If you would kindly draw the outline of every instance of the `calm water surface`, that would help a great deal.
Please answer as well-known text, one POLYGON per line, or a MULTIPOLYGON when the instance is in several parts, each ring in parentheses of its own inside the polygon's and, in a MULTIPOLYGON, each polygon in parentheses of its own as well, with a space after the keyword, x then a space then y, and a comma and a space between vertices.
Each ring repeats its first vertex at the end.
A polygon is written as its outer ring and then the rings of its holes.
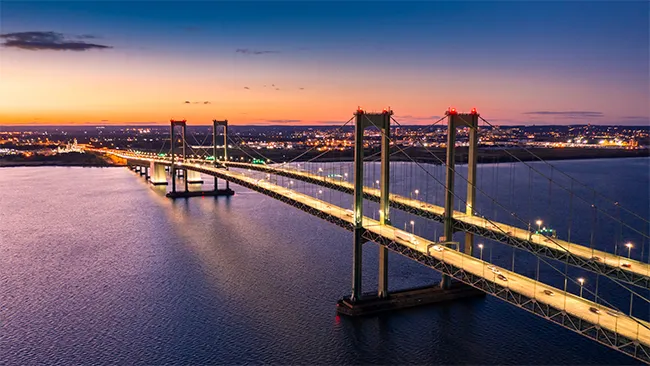
MULTIPOLYGON (((260 194, 233 185, 237 194, 230 198, 200 198, 172 201, 125 168, 0 168, 0 364, 249 364, 635 364, 634 360, 492 297, 411 310, 361 319, 340 318, 335 315, 335 300, 350 292, 351 268, 351 233, 260 194)), ((617 169, 621 174, 596 174, 599 188, 648 215, 648 158, 553 163, 583 179, 592 182, 595 169, 617 169)), ((439 277, 431 270, 391 253, 390 284, 392 290, 430 283, 439 277)), ((377 247, 369 243, 364 250, 365 291, 376 288, 377 247)))

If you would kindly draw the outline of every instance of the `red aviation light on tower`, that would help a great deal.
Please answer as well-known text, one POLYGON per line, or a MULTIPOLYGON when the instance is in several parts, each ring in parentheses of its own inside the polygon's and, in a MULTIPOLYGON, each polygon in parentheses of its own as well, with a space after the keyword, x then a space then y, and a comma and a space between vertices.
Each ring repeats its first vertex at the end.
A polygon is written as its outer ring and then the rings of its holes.
POLYGON ((457 115, 458 113, 456 109, 457 108, 452 107, 451 106, 447 112, 447 114, 452 115, 457 115))
POLYGON ((364 112, 364 110, 359 106, 358 105, 357 114, 363 114, 364 112))
POLYGON ((477 110, 476 108, 472 108, 470 112, 470 113, 475 115, 476 113, 477 115, 477 110))

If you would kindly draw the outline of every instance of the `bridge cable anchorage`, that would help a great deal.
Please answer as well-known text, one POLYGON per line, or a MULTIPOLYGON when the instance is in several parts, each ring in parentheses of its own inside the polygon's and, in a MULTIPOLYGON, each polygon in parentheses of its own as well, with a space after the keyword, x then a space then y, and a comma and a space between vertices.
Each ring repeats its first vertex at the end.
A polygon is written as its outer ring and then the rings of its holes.
MULTIPOLYGON (((570 279, 574 284, 578 284, 578 281, 574 280, 574 279, 567 276, 558 269, 536 253, 526 249, 522 249, 534 255, 558 273, 562 274, 565 278, 565 280, 570 279)), ((650 300, 624 285, 616 279, 611 277, 607 276, 612 281, 636 296, 648 303, 650 303, 650 300)), ((607 300, 597 296, 592 290, 586 289, 586 292, 591 294, 595 296, 596 300, 599 298, 607 305, 612 308, 620 312, 620 309, 607 301, 607 300)), ((425 169, 415 160, 407 154, 405 154, 407 157, 428 175, 442 185, 443 183, 438 180, 425 169)), ((647 325, 630 315, 631 318, 636 322, 645 328, 650 329, 647 325)), ((497 229, 507 236, 509 235, 501 228, 497 226, 497 229)), ((366 115, 366 119, 373 125, 378 128, 374 123, 366 115)), ((465 203, 465 201, 453 192, 450 192, 465 203)), ((494 224, 491 220, 483 216, 489 223, 494 224)), ((393 119, 398 125, 399 125, 399 122, 393 119)), ((397 149, 401 149, 400 147, 396 145, 397 149)), ((555 244, 562 248, 559 244, 555 244)), ((478 186, 474 188, 479 189, 478 186)), ((445 189, 448 191, 450 190, 447 188, 445 189)), ((481 214, 477 212, 478 216, 481 214)), ((459 174, 461 177, 463 176, 459 174)), ((522 222, 524 221, 520 219, 522 222)))
MULTIPOLYGON (((536 154, 524 146, 523 150, 527 152, 540 161, 566 176, 572 181, 576 182, 582 186, 594 192, 594 194, 600 196, 614 204, 614 206, 619 207, 626 212, 643 221, 650 224, 650 220, 620 205, 620 203, 600 193, 593 188, 585 184, 546 161, 541 158, 536 154)), ((530 167, 537 173, 547 179, 552 180, 552 178, 550 178, 544 174, 516 156, 506 149, 500 148, 503 151, 519 162, 530 167)), ((648 235, 635 229, 624 223, 624 225, 647 238, 650 238, 648 235)), ((479 115, 479 118, 491 127, 496 128, 496 127, 479 115)), ((576 195, 576 197, 586 203, 591 204, 588 200, 584 199, 582 196, 576 195)), ((555 181, 552 181, 564 190, 568 190, 566 187, 555 181)), ((615 218, 604 211, 600 210, 614 220, 615 218)))
MULTIPOLYGON (((649 299, 641 295, 637 292, 626 286, 617 279, 604 274, 608 278, 621 287, 627 290, 646 302, 650 303, 649 299)), ((444 184, 425 170, 420 164, 407 154, 405 153, 406 156, 419 167, 423 170, 431 177, 444 187, 444 184)), ((485 196, 493 201, 503 209, 507 211, 505 207, 497 201, 475 185, 472 185, 485 196)), ((483 215, 482 217, 487 221, 507 236, 509 236, 502 228, 497 226, 493 221, 483 215)), ((554 244, 566 252, 570 254, 569 250, 555 241, 554 238, 547 238, 554 244)), ((512 216, 526 226, 526 221, 519 217, 515 212, 511 212, 512 216)), ((442 160, 426 148, 425 149, 443 165, 447 165, 442 160)), ((460 176, 463 180, 469 184, 469 181, 461 174, 452 169, 453 173, 460 176)), ((466 202, 455 193, 451 192, 453 196, 466 203, 466 202)), ((538 256, 538 254, 527 249, 523 248, 521 249, 531 253, 536 256, 538 256)), ((550 265, 547 261, 543 260, 548 265, 560 273, 554 266, 550 265)), ((392 117, 391 117, 395 123, 401 126, 401 124, 392 117)), ((446 187, 445 187, 445 192, 450 190, 446 187)), ((577 284, 575 280, 571 279, 571 281, 577 284)), ((481 213, 476 212, 477 216, 481 213)), ((368 119, 373 125, 374 123, 368 119)), ((568 255, 566 259, 568 263, 568 255)), ((584 267, 578 266, 578 267, 582 268, 584 267)))

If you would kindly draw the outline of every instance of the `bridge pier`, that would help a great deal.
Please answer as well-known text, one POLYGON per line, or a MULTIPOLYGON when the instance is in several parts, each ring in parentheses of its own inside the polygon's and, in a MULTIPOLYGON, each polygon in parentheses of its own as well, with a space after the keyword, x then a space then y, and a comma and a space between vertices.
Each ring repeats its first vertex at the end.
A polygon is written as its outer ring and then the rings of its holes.
MULTIPOLYGON (((175 126, 182 126, 181 136, 182 146, 182 162, 186 163, 186 152, 185 148, 186 142, 186 120, 178 121, 171 120, 171 166, 172 190, 166 194, 167 197, 174 198, 186 198, 200 196, 230 196, 234 195, 234 191, 230 190, 228 186, 225 190, 218 189, 216 177, 215 180, 215 186, 213 190, 207 191, 202 190, 198 191, 189 191, 189 184, 203 183, 200 172, 188 169, 184 167, 180 169, 176 168, 174 147, 176 142, 174 130, 175 126), (184 185, 184 191, 177 191, 176 186, 176 175, 182 176, 184 185)), ((215 163, 216 161, 216 137, 212 137, 215 144, 215 163)), ((217 125, 217 121, 215 121, 215 128, 217 125)))
MULTIPOLYGON (((215 166, 219 165, 218 164, 217 153, 218 148, 217 145, 217 130, 219 126, 223 126, 223 151, 224 153, 223 158, 224 163, 228 161, 228 145, 227 141, 228 131, 228 120, 219 121, 215 119, 213 122, 213 154, 215 166)), ((232 192, 231 195, 235 193, 230 189, 228 180, 225 180, 226 186, 225 192, 232 192)), ((216 176, 214 178, 214 188, 216 192, 218 189, 218 180, 216 176)), ((225 169, 229 169, 226 166, 225 169)))
POLYGON ((350 297, 343 298, 337 302, 336 310, 338 314, 355 317, 356 316, 366 316, 384 312, 393 311, 455 300, 468 299, 480 297, 487 295, 482 291, 459 282, 455 282, 446 289, 437 284, 421 287, 391 292, 390 296, 381 298, 377 293, 370 293, 364 294, 360 300, 352 301, 350 297))
POLYGON ((149 167, 150 175, 150 183, 153 185, 167 185, 166 173, 165 171, 166 167, 163 164, 151 162, 149 167))
POLYGON ((186 170, 187 174, 187 182, 190 184, 202 184, 203 182, 201 175, 199 172, 190 170, 186 170))
MULTIPOLYGON (((470 114, 458 114, 454 107, 446 112, 448 123, 448 129, 446 157, 446 178, 444 222, 444 235, 446 244, 453 242, 454 225, 453 214, 454 208, 453 204, 455 196, 454 192, 455 164, 455 148, 457 127, 469 127, 469 145, 466 210, 467 216, 473 216, 476 187, 476 170, 478 151, 478 115, 474 108, 470 114)), ((474 234, 466 232, 465 237, 464 250, 466 254, 473 255, 474 234)), ((442 288, 450 288, 451 282, 451 278, 444 274, 441 283, 442 288)))

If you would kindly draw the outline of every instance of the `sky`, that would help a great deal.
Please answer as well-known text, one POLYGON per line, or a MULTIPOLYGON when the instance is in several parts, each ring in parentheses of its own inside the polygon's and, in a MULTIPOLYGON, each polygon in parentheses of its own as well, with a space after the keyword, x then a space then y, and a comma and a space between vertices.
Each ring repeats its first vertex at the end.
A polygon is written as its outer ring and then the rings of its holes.
POLYGON ((390 107, 400 124, 432 124, 451 106, 463 112, 475 107, 491 124, 599 124, 650 125, 650 1, 539 1, 475 2, 446 1, 392 2, 294 1, 289 2, 203 1, 192 2, 154 1, 0 1, 0 124, 92 124, 165 124, 171 119, 187 119, 188 124, 206 125, 213 119, 228 119, 231 124, 308 125, 334 125, 346 122, 358 107, 371 111, 390 107))

